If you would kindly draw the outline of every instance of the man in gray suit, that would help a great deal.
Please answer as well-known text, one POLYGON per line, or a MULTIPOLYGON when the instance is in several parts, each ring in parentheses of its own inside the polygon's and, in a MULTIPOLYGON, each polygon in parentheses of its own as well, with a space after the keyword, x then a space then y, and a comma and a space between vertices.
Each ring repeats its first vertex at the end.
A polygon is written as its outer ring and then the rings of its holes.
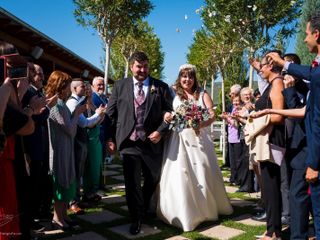
POLYGON ((130 233, 134 235, 139 233, 141 229, 141 221, 149 206, 150 200, 159 180, 160 176, 162 161, 163 143, 162 136, 168 129, 168 125, 163 120, 164 112, 172 112, 172 98, 167 84, 149 76, 148 56, 142 52, 135 52, 130 59, 130 66, 133 76, 117 81, 114 86, 107 110, 107 114, 110 118, 112 135, 116 142, 117 148, 121 153, 123 161, 123 167, 125 182, 127 204, 132 221, 130 229, 130 233), (141 188, 141 171, 144 178, 144 184, 141 188))

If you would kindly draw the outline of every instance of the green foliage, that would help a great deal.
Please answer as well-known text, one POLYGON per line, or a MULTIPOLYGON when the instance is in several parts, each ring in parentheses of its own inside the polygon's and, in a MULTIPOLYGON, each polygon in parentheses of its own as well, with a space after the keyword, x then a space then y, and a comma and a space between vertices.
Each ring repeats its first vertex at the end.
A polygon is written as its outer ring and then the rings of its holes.
POLYGON ((302 9, 302 13, 299 20, 300 20, 295 49, 297 53, 301 60, 302 64, 307 64, 309 65, 315 57, 315 55, 310 53, 305 43, 304 44, 306 26, 308 18, 309 18, 314 11, 320 8, 320 0, 305 0, 302 9))
POLYGON ((286 45, 286 40, 296 32, 297 21, 296 20, 300 13, 300 7, 303 0, 292 1, 294 0, 235 0, 231 1, 225 0, 205 0, 205 5, 198 10, 201 14, 203 20, 204 28, 197 32, 193 43, 189 49, 188 60, 201 68, 199 74, 208 78, 207 72, 219 73, 221 78, 225 84, 225 92, 228 92, 231 85, 238 83, 243 86, 247 84, 246 80, 247 76, 248 65, 247 61, 248 57, 263 53, 266 49, 275 48, 285 49, 286 45), (213 70, 208 71, 207 65, 213 70))
POLYGON ((205 81, 209 82, 211 79, 211 77, 215 77, 217 70, 215 67, 212 56, 210 43, 210 39, 207 35, 206 31, 202 30, 196 32, 195 35, 193 44, 189 47, 189 52, 187 55, 188 62, 196 66, 197 68, 197 76, 200 83, 201 85, 205 81))
POLYGON ((106 95, 108 92, 108 78, 109 74, 110 52, 111 45, 113 41, 118 34, 124 34, 136 25, 137 21, 147 16, 153 8, 153 6, 149 0, 73 0, 75 6, 74 15, 78 23, 85 27, 91 27, 97 30, 105 45, 105 74, 104 79, 106 87, 105 90, 106 95))
POLYGON ((109 43, 120 33, 126 32, 129 29, 135 24, 137 20, 147 16, 149 14, 153 7, 150 1, 146 0, 73 0, 76 7, 74 11, 74 14, 78 23, 86 27, 92 27, 97 30, 99 34, 104 41, 109 43))
POLYGON ((136 25, 129 30, 128 30, 126 34, 121 34, 116 37, 113 43, 111 51, 112 75, 113 79, 118 79, 123 78, 128 70, 129 66, 129 59, 132 54, 136 51, 143 51, 148 55, 149 59, 150 74, 154 77, 160 79, 162 76, 164 57, 164 53, 162 52, 160 40, 154 32, 152 27, 145 21, 138 21, 136 25))

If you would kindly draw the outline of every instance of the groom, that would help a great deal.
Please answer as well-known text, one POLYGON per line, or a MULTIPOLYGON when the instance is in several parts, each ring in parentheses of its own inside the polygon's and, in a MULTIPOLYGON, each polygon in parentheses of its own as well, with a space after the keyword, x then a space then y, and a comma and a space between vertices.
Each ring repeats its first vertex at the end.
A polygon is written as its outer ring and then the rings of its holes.
POLYGON ((142 52, 136 52, 131 57, 129 63, 133 77, 126 78, 118 81, 115 84, 108 105, 107 113, 111 121, 111 130, 113 138, 115 137, 117 148, 122 156, 124 173, 127 204, 132 221, 130 228, 130 233, 134 235, 139 233, 141 229, 141 221, 149 206, 150 200, 159 180, 162 162, 163 143, 162 138, 163 134, 168 130, 168 126, 163 120, 164 112, 172 112, 172 98, 167 84, 149 76, 149 61, 147 55, 142 52), (144 182, 143 187, 141 187, 141 171, 143 176, 144 182))

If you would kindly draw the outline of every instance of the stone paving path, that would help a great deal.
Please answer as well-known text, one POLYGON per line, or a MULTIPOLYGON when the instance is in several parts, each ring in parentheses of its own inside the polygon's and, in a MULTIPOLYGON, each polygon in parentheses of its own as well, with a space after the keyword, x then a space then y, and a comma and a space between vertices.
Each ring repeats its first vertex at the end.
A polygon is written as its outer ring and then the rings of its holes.
MULTIPOLYGON (((99 203, 95 206, 86 210, 86 214, 79 216, 71 216, 75 219, 79 220, 81 229, 73 232, 66 232, 61 235, 61 230, 57 232, 46 231, 44 235, 39 236, 38 239, 82 240, 86 239, 91 240, 104 240, 102 239, 113 240, 138 239, 142 238, 146 240, 166 239, 167 240, 217 239, 221 240, 230 239, 239 239, 246 234, 246 228, 238 226, 245 226, 253 228, 258 227, 263 228, 257 233, 263 234, 265 222, 258 222, 251 219, 256 200, 259 194, 242 194, 244 199, 237 197, 232 197, 238 188, 232 186, 226 186, 226 190, 230 196, 230 200, 236 212, 233 215, 217 222, 208 222, 201 225, 192 233, 184 233, 178 229, 163 223, 159 220, 148 220, 143 224, 141 233, 135 236, 130 235, 128 232, 130 221, 128 217, 128 210, 125 202, 123 179, 121 165, 114 164, 108 166, 107 171, 109 171, 107 179, 113 183, 106 186, 106 194, 99 203), (228 224, 231 222, 233 225, 228 224)), ((223 181, 228 185, 228 179, 226 176, 223 181)), ((254 237, 249 239, 255 239, 254 237)))

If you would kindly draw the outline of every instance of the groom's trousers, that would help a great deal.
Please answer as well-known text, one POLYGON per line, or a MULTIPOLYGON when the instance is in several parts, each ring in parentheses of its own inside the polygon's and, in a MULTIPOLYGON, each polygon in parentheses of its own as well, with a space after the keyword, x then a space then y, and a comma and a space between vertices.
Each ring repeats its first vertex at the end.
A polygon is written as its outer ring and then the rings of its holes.
POLYGON ((160 174, 161 168, 161 162, 158 169, 153 169, 154 166, 149 165, 150 161, 161 161, 158 156, 154 155, 150 151, 149 143, 144 142, 140 140, 134 142, 130 140, 126 141, 126 146, 121 152, 123 163, 123 170, 125 181, 126 198, 129 212, 132 220, 133 221, 141 220, 144 216, 145 212, 148 211, 150 200, 154 192, 159 181, 160 174), (143 176, 143 186, 141 186, 142 180, 143 176))

